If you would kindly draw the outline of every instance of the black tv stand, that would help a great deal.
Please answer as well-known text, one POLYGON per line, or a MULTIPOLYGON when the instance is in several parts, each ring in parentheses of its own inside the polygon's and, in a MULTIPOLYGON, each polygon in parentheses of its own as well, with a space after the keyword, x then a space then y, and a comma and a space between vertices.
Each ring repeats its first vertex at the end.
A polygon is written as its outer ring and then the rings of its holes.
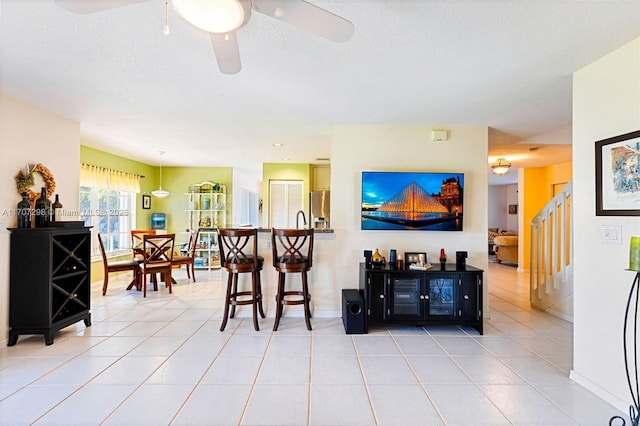
POLYGON ((455 264, 446 264, 443 269, 438 265, 426 270, 394 269, 387 265, 383 267, 367 267, 365 263, 360 263, 359 288, 364 298, 367 314, 365 318, 365 332, 368 332, 369 322, 394 322, 421 325, 437 325, 454 324, 471 326, 483 335, 483 317, 482 313, 483 299, 483 270, 466 264, 465 269, 457 270, 455 264))

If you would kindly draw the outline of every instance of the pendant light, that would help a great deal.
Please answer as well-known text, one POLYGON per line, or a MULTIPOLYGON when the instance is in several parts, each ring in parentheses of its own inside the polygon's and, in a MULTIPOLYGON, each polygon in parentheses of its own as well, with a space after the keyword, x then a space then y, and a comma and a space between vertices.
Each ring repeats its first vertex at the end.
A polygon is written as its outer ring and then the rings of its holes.
MULTIPOLYGON (((167 191, 162 189, 162 160, 160 163, 160 182, 159 189, 155 190, 150 193, 155 196, 161 198, 168 196, 170 193, 167 191)), ((159 153, 161 158, 161 160, 164 153, 164 151, 159 151, 159 153)))
POLYGON ((512 164, 508 162, 506 158, 498 158, 495 164, 490 167, 492 168, 494 173, 500 175, 506 174, 509 170, 512 164))

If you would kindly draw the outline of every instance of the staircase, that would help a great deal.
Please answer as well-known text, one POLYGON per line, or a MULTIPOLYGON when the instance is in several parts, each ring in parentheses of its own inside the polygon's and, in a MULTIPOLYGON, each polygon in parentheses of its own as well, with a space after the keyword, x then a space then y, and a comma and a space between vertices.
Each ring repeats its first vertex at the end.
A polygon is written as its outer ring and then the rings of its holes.
POLYGON ((573 289, 572 236, 572 213, 571 209, 572 191, 572 182, 568 182, 561 190, 532 220, 531 229, 530 272, 530 301, 532 306, 572 321, 573 313, 572 307, 573 289))

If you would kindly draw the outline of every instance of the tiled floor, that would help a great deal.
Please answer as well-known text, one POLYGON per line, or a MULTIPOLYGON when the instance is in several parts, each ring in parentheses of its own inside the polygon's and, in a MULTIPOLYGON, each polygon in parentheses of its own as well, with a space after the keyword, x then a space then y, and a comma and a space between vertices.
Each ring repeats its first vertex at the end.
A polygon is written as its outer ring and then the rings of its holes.
POLYGON ((314 332, 307 332, 302 318, 284 317, 278 332, 271 333, 272 317, 261 321, 262 331, 254 332, 250 318, 230 320, 225 332, 219 332, 221 287, 219 272, 198 272, 198 284, 190 284, 179 270, 173 296, 163 289, 144 300, 139 292, 123 290, 127 280, 112 280, 107 297, 100 294, 101 283, 94 283, 92 301, 93 325, 86 330, 82 322, 61 331, 52 346, 45 346, 42 336, 21 336, 16 346, 0 348, 0 424, 115 425, 411 425, 605 425, 613 414, 623 414, 567 378, 572 362, 572 324, 531 309, 528 303, 527 277, 510 266, 490 264, 487 273, 490 295, 491 319, 485 322, 485 336, 479 336, 475 330, 455 327, 400 327, 376 328, 367 335, 345 335, 341 318, 313 318, 314 332))

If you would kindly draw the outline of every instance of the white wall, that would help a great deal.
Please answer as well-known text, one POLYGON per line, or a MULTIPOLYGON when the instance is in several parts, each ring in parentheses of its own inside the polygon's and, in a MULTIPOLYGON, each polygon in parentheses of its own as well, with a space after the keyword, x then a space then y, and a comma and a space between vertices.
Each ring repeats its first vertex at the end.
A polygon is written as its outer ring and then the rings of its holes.
POLYGON ((506 208, 507 225, 505 229, 509 231, 518 231, 519 229, 518 224, 519 212, 518 191, 518 185, 513 184, 511 185, 507 185, 507 193, 506 208), (518 210, 518 214, 509 214, 508 209, 509 205, 516 205, 518 210))
POLYGON ((507 229, 507 216, 506 212, 507 198, 507 185, 493 185, 488 187, 488 227, 490 228, 507 229))
MULTIPOLYGON (((247 225, 242 219, 241 211, 248 208, 247 203, 247 199, 251 194, 255 194, 258 199, 262 197, 261 193, 262 189, 262 181, 254 176, 238 168, 233 168, 233 174, 232 213, 231 221, 227 221, 233 226, 247 225)), ((251 224, 255 227, 259 227, 261 218, 257 217, 256 223, 251 224)))
POLYGON ((518 231, 518 220, 519 214, 512 215, 508 213, 508 206, 512 204, 518 205, 518 188, 517 184, 510 184, 508 185, 491 185, 488 189, 488 227, 493 228, 498 228, 501 230, 518 231))
MULTIPOLYGON (((9 257, 9 249, 10 233, 4 228, 16 226, 15 216, 9 216, 4 212, 11 212, 21 199, 14 184, 14 176, 27 163, 41 163, 51 171, 56 182, 56 193, 60 194, 60 199, 66 210, 77 211, 79 194, 80 134, 80 124, 21 102, 0 93, 0 183, 0 204, 3 214, 0 219, 3 223, 0 230, 0 342, 5 345, 8 334, 9 257)), ((73 220, 77 218, 71 217, 66 220, 73 220)), ((36 184, 41 183, 36 177, 36 184)))
POLYGON ((448 141, 435 143, 430 141, 432 126, 355 126, 333 126, 331 187, 332 225, 336 232, 334 260, 332 264, 334 280, 332 292, 339 295, 342 288, 358 288, 358 263, 364 261, 363 250, 379 248, 385 258, 391 248, 400 251, 426 251, 429 262, 436 262, 441 247, 452 257, 459 250, 469 251, 468 264, 487 270, 487 198, 488 184, 486 171, 488 131, 486 127, 437 126, 449 130, 450 137, 448 141), (463 172, 465 176, 464 200, 465 206, 462 232, 412 231, 364 231, 360 229, 361 175, 362 170, 399 171, 436 171, 463 172))
POLYGON ((626 300, 635 273, 624 270, 628 267, 629 240, 632 235, 640 235, 640 221, 637 217, 595 216, 594 168, 595 156, 594 142, 640 129, 640 39, 637 39, 574 74, 573 126, 574 228, 574 281, 575 285, 574 304, 575 317, 574 330, 574 361, 572 378, 627 413, 631 400, 626 381, 622 348, 622 331, 626 300), (602 225, 620 226, 622 230, 622 245, 608 245, 600 240, 602 225))

